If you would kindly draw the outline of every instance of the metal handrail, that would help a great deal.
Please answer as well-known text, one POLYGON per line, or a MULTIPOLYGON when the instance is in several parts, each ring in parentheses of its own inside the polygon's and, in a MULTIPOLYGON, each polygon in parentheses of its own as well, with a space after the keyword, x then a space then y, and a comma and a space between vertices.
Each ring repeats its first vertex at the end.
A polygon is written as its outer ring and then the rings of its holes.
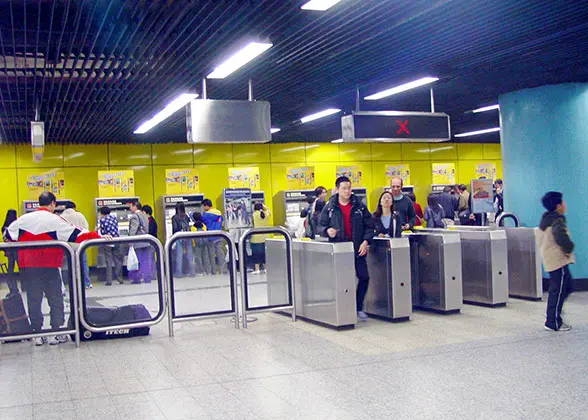
POLYGON ((74 334, 76 347, 79 347, 80 343, 79 321, 78 302, 77 298, 78 294, 77 282, 75 281, 77 273, 79 272, 74 258, 75 252, 71 246, 66 242, 62 241, 41 241, 37 242, 16 242, 0 243, 0 250, 12 249, 19 250, 42 248, 60 248, 66 251, 71 269, 70 298, 70 311, 73 315, 73 328, 71 329, 48 332, 27 334, 23 334, 8 336, 0 336, 0 341, 4 341, 25 340, 40 337, 44 337, 53 336, 57 334, 74 334))
POLYGON ((241 282, 241 288, 243 328, 247 328, 247 312, 256 313, 268 312, 286 309, 292 309, 292 321, 296 322, 296 311, 295 288, 292 263, 293 259, 292 248, 292 238, 289 232, 285 229, 281 227, 264 227, 248 229, 244 232, 239 241, 239 262, 241 282), (256 234, 278 234, 284 237, 286 242, 286 258, 289 298, 289 305, 278 305, 266 308, 254 310, 247 310, 247 295, 246 291, 247 285, 247 276, 245 260, 246 240, 256 234))
POLYGON ((190 321, 201 319, 219 318, 229 316, 233 316, 235 320, 235 328, 239 329, 238 312, 238 293, 236 283, 236 266, 234 248, 235 246, 231 238, 225 231, 216 231, 177 232, 166 241, 165 250, 167 263, 166 266, 166 273, 168 281, 168 294, 167 296, 169 337, 174 337, 174 323, 190 321), (172 268, 171 259, 173 255, 172 248, 175 243, 179 240, 185 239, 206 238, 214 238, 214 237, 223 239, 227 242, 230 267, 229 274, 230 286, 232 289, 232 305, 233 311, 229 311, 216 314, 204 314, 200 315, 196 314, 187 316, 175 317, 173 313, 173 295, 174 291, 172 277, 172 268))
POLYGON ((496 225, 500 227, 503 227, 503 223, 504 219, 509 218, 513 219, 515 223, 515 227, 519 227, 520 223, 518 217, 513 213, 508 212, 504 212, 500 214, 496 220, 496 225))
POLYGON ((133 323, 99 327, 93 326, 88 323, 84 317, 84 312, 82 304, 85 302, 85 292, 83 287, 78 287, 78 296, 80 304, 80 312, 79 321, 87 330, 96 333, 114 330, 135 328, 152 326, 157 324, 162 321, 166 314, 166 300, 165 298, 167 282, 165 280, 164 249, 159 240, 150 235, 138 235, 133 236, 109 239, 93 239, 82 242, 76 252, 76 268, 78 273, 81 273, 81 267, 83 252, 88 248, 96 245, 107 244, 118 244, 122 243, 126 244, 140 242, 148 242, 152 244, 158 253, 157 264, 159 274, 158 279, 158 293, 160 309, 156 317, 152 320, 133 323))

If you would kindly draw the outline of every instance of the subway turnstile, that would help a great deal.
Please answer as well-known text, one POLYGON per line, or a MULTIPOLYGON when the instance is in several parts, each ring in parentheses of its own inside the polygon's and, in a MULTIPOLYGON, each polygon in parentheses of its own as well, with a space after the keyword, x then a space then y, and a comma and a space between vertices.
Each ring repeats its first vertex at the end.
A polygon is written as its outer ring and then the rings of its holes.
POLYGON ((375 238, 368 254, 368 266, 370 277, 369 287, 364 304, 365 312, 371 315, 388 319, 394 321, 408 321, 412 311, 412 300, 410 254, 409 238, 375 238))

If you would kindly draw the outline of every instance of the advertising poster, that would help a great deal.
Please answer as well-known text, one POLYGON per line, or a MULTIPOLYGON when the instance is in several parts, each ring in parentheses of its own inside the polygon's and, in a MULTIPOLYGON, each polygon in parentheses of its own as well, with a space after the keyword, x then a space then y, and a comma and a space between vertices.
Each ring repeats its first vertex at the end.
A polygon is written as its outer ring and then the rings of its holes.
POLYGON ((135 195, 134 176, 134 170, 120 170, 118 171, 98 171, 98 181, 99 197, 127 197, 135 195))
POLYGON ((386 171, 385 175, 386 179, 386 185, 390 185, 391 178, 400 177, 403 181, 403 185, 410 185, 410 168, 408 164, 402 164, 398 165, 386 165, 386 171))
POLYGON ((287 184, 287 189, 291 190, 304 189, 310 189, 314 188, 314 166, 308 167, 288 167, 286 172, 287 184))
POLYGON ((253 223, 252 216, 251 189, 247 188, 231 188, 223 190, 223 202, 225 222, 225 229, 245 228, 252 227, 253 223))
POLYGON ((64 173, 61 171, 53 171, 41 174, 31 175, 27 178, 26 184, 27 182, 28 198, 30 200, 37 200, 40 194, 45 191, 53 193, 57 199, 61 199, 66 198, 64 173))
POLYGON ((494 211, 493 202, 493 179, 477 179, 471 181, 472 207, 472 213, 485 213, 494 211))
POLYGON ((260 182, 259 167, 242 167, 240 168, 229 168, 229 173, 228 177, 229 183, 229 188, 248 188, 252 190, 261 190, 260 182))
POLYGON ((432 168, 432 184, 455 184, 455 163, 433 163, 432 168))
POLYGON ((184 169, 166 169, 166 194, 170 195, 191 194, 199 192, 199 173, 198 169, 190 168, 184 169))
POLYGON ((336 171, 336 178, 342 176, 346 176, 351 180, 352 186, 358 186, 362 185, 362 174, 360 166, 337 166, 336 171))
POLYGON ((496 179, 496 172, 497 174, 496 165, 493 163, 477 163, 476 166, 475 174, 476 178, 484 177, 492 180, 496 179))

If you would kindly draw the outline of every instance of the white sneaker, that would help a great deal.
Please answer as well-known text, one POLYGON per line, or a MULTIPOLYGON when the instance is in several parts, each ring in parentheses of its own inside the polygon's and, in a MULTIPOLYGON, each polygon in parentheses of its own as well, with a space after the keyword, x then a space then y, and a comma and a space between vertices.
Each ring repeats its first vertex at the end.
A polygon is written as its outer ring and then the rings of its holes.
POLYGON ((260 275, 261 273, 261 271, 259 270, 257 270, 252 272, 249 274, 256 275, 260 275))
POLYGON ((369 317, 368 316, 365 312, 362 311, 358 311, 357 314, 358 319, 360 322, 364 322, 368 320, 369 317))
POLYGON ((35 347, 36 346, 42 346, 47 342, 47 338, 45 337, 36 337, 33 339, 35 347))
POLYGON ((571 330, 572 327, 568 324, 562 322, 558 331, 567 331, 571 330))
POLYGON ((57 335, 49 338, 48 343, 51 345, 56 345, 67 342, 68 340, 68 336, 66 335, 57 335))

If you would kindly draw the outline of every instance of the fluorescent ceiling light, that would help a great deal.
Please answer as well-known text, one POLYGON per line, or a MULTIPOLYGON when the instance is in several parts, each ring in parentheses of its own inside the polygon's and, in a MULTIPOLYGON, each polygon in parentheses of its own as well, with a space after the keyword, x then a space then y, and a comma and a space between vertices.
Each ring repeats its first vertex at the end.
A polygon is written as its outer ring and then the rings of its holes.
POLYGON ((342 143, 345 141, 342 138, 340 139, 333 140, 330 142, 336 144, 338 143, 342 143))
POLYGON ((331 115, 335 114, 341 111, 340 109, 330 108, 323 111, 303 117, 300 121, 303 123, 306 123, 312 121, 331 115))
POLYGON ((273 134, 281 131, 281 129, 279 128, 271 128, 270 130, 271 134, 273 134))
POLYGON ((251 42, 224 62, 206 77, 212 79, 223 79, 260 55, 267 50, 272 47, 273 44, 269 43, 251 42))
POLYGON ((330 8, 341 1, 342 0, 312 0, 302 5, 301 9, 305 10, 309 10, 324 11, 330 8))
POLYGON ((426 77, 414 81, 391 88, 363 98, 366 100, 376 100, 380 99, 402 92, 418 87, 432 83, 440 79, 436 77, 426 77))
POLYGON ((500 131, 500 127, 494 127, 496 128, 492 128, 480 130, 469 132, 457 134, 456 133, 455 137, 465 137, 479 135, 494 132, 500 131))
POLYGON ((471 111, 474 113, 479 113, 493 110, 497 110, 499 109, 499 105, 497 103, 496 105, 492 105, 484 107, 478 108, 471 111))
POLYGON ((154 117, 149 120, 145 122, 134 131, 134 134, 143 134, 150 130, 163 121, 168 118, 176 112, 198 97, 198 94, 192 94, 184 93, 179 96, 170 103, 161 111, 157 113, 154 117))

